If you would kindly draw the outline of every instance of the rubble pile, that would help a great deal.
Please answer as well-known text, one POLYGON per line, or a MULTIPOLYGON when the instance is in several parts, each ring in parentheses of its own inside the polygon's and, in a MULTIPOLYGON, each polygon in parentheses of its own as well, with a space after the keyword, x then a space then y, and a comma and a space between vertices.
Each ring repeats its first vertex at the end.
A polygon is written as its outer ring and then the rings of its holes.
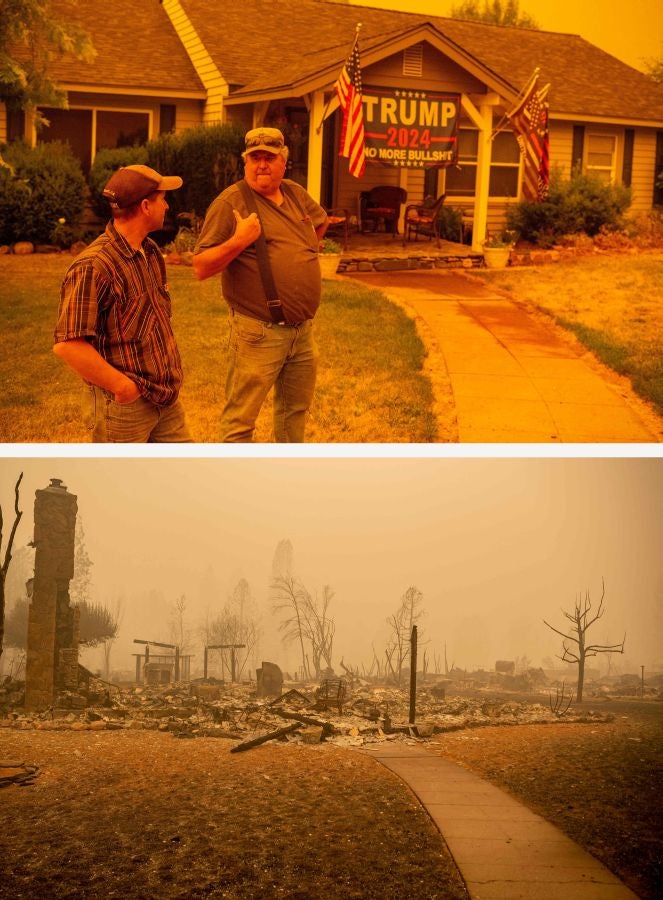
POLYGON ((360 746, 394 740, 426 740, 439 733, 482 726, 532 724, 555 722, 603 722, 613 720, 611 715, 587 712, 577 716, 572 708, 560 714, 553 711, 544 696, 527 703, 499 698, 486 693, 477 697, 446 696, 446 690, 423 688, 416 693, 416 724, 409 724, 409 693, 404 690, 358 683, 344 692, 341 704, 330 702, 316 684, 285 685, 279 697, 257 698, 255 683, 227 684, 211 680, 163 687, 137 687, 107 694, 102 705, 88 705, 81 709, 71 700, 65 707, 52 707, 41 713, 28 713, 16 708, 10 709, 0 721, 0 726, 20 729, 92 731, 142 729, 171 733, 176 738, 216 737, 253 746, 273 738, 302 743, 318 743, 322 741, 342 746, 360 746))

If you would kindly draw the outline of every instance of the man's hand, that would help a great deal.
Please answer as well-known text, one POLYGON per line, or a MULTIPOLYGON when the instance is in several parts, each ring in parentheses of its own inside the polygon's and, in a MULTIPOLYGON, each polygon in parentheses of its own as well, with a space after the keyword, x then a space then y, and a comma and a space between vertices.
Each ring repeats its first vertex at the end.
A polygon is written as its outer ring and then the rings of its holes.
POLYGON ((261 225, 257 214, 252 212, 244 219, 236 209, 233 209, 236 225, 235 230, 231 237, 222 244, 210 247, 195 254, 193 258, 193 267, 195 275, 200 281, 221 272, 248 247, 257 240, 261 232, 261 225))
POLYGON ((141 392, 138 387, 135 381, 127 377, 126 379, 126 383, 114 391, 115 400, 118 404, 123 405, 131 403, 141 396, 141 392))
POLYGON ((260 235, 261 231, 261 226, 259 218, 255 212, 250 213, 246 218, 243 218, 237 209, 233 209, 234 216, 236 221, 235 237, 239 240, 246 246, 255 242, 260 235))

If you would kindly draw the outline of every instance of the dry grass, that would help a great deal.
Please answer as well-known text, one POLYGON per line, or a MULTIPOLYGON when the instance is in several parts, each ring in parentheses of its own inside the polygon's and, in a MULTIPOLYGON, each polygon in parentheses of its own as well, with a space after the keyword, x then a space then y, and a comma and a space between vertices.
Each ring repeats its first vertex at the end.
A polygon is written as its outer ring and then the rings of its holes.
POLYGON ((388 770, 366 756, 324 745, 271 744, 231 756, 227 740, 207 738, 180 740, 158 732, 29 732, 0 729, 0 759, 20 757, 38 762, 43 770, 32 787, 5 787, 0 795, 5 819, 13 824, 0 835, 0 897, 107 898, 194 897, 385 898, 421 897, 460 900, 468 895, 440 835, 408 789, 388 770))
MULTIPOLYGON (((366 754, 325 744, 269 743, 240 754, 230 754, 228 740, 203 737, 180 739, 155 731, 55 731, 0 728, 0 759, 36 763, 42 768, 33 786, 9 786, 0 791, 4 820, 12 826, 0 830, 0 897, 151 897, 432 898, 459 899, 468 897, 443 841, 410 791, 392 773, 366 754)), ((663 879, 663 826, 659 790, 663 774, 663 702, 599 699, 582 705, 615 715, 612 723, 488 726, 434 735, 428 749, 488 778, 553 823, 601 861, 645 900, 658 900, 663 879)))
MULTIPOLYGON (((323 303, 316 320, 316 338, 321 350, 320 374, 306 440, 317 442, 427 442, 437 439, 431 384, 423 371, 425 352, 412 321, 377 290, 326 280, 323 287, 323 303)), ((61 277, 72 258, 67 255, 9 256, 0 256, 0 378, 6 387, 0 400, 0 440, 6 442, 87 442, 88 436, 81 420, 82 382, 51 353, 61 277)), ((173 321, 183 360, 186 381, 181 395, 195 442, 218 441, 219 421, 224 394, 226 363, 227 315, 218 279, 197 283, 189 267, 168 267, 174 312, 173 321)), ((267 405, 258 421, 257 441, 272 441, 271 410, 267 405)))
POLYGON ((580 340, 613 370, 630 378, 636 391, 663 411, 663 270, 663 251, 659 250, 621 253, 594 253, 543 266, 514 268, 505 270, 481 270, 481 277, 552 316, 557 322, 575 333, 580 340))

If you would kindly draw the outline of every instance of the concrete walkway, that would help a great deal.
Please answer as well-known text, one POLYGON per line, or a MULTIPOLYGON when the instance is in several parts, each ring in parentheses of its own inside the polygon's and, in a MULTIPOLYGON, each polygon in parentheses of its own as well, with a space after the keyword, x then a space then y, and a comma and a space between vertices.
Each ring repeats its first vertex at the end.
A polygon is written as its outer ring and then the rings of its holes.
POLYGON ((473 900, 614 900, 632 900, 637 896, 597 860, 552 825, 506 793, 456 764, 440 758, 420 746, 386 743, 365 751, 395 773, 411 788, 440 831, 459 869, 473 900))
POLYGON ((453 270, 437 271, 353 274, 352 278, 379 289, 415 315, 429 352, 429 365, 439 377, 433 380, 434 389, 449 396, 438 399, 438 406, 446 411, 441 420, 455 414, 455 433, 448 436, 441 427, 441 439, 463 442, 558 443, 610 442, 617 443, 658 443, 663 441, 663 420, 634 394, 627 382, 596 362, 574 340, 545 317, 536 315, 471 277, 453 270))

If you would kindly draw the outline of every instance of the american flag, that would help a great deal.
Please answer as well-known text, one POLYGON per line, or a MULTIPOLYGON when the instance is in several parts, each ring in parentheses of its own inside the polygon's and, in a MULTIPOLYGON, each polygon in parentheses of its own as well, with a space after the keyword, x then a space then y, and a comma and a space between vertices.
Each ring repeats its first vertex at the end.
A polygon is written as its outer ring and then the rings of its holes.
POLYGON ((338 97, 340 106, 343 111, 343 117, 339 155, 349 159, 349 172, 356 177, 361 177, 365 170, 365 141, 363 115, 361 70, 358 40, 356 36, 352 50, 335 84, 335 90, 338 97))
POLYGON ((517 139, 523 159, 523 174, 522 191, 525 199, 534 202, 543 200, 547 197, 549 186, 549 156, 548 105, 547 96, 550 85, 548 84, 537 90, 538 70, 534 75, 522 99, 508 117, 517 139))

